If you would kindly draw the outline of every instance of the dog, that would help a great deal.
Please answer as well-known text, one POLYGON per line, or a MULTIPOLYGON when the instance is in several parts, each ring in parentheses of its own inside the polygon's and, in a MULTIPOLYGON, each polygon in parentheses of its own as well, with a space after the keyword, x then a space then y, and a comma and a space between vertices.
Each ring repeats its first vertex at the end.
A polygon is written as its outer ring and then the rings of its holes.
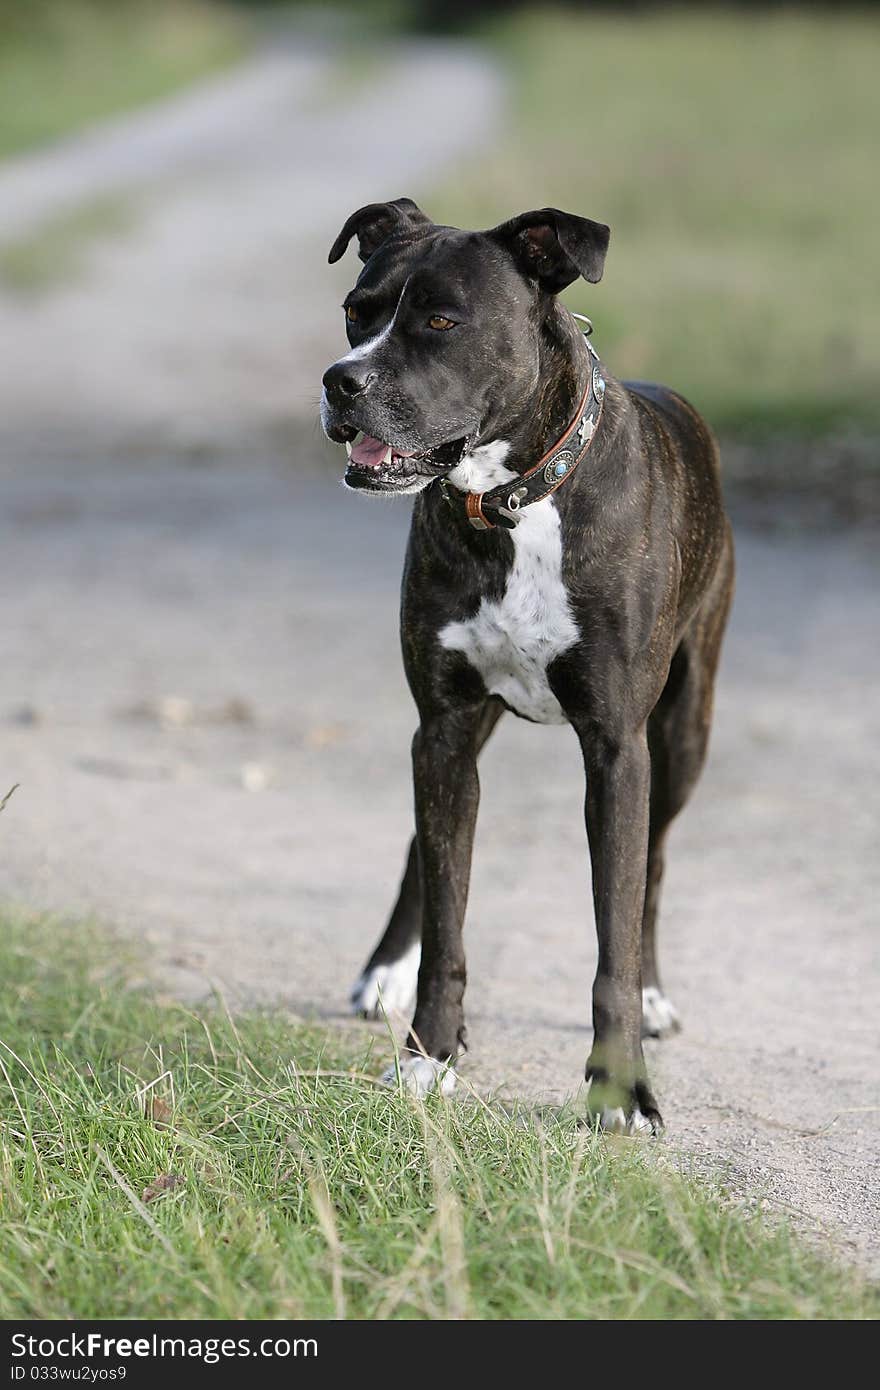
POLYGON ((402 585, 401 634, 405 670, 420 718, 412 747, 416 826, 397 903, 351 997, 358 1013, 416 1009, 397 1073, 412 1092, 451 1091, 465 1040, 463 1001, 466 973, 462 936, 479 793, 477 756, 505 710, 535 723, 570 723, 579 741, 586 770, 586 813, 599 965, 592 991, 593 1041, 586 1069, 590 1113, 604 1129, 626 1134, 657 1133, 663 1124, 646 1072, 641 1039, 677 1032, 678 1014, 661 987, 657 958, 657 916, 667 830, 695 785, 706 756, 719 651, 734 588, 733 540, 723 504, 717 445, 707 425, 687 401, 662 385, 614 380, 558 294, 580 276, 595 284, 602 276, 611 231, 603 224, 550 207, 526 212, 482 233, 437 225, 408 198, 363 206, 347 219, 328 256, 335 264, 355 237, 363 269, 343 305, 350 349, 324 373, 321 414, 325 435, 348 450, 345 485, 367 495, 416 495, 402 585))

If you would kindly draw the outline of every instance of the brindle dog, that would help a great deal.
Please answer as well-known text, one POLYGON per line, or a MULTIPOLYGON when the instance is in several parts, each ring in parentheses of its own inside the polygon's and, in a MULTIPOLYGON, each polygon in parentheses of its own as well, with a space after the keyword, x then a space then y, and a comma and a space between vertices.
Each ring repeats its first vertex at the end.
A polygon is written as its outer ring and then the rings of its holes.
POLYGON ((587 1065, 591 1107, 606 1127, 627 1132, 656 1131, 662 1121, 645 1070, 641 1038, 676 1031, 678 1015, 660 988, 655 928, 667 830, 697 781, 706 753, 719 651, 733 590, 733 544, 722 500, 717 447, 708 426, 683 398, 661 385, 617 381, 608 375, 557 294, 580 275, 595 283, 602 273, 610 230, 602 224, 549 208, 528 212, 481 234, 433 224, 408 198, 361 208, 348 219, 329 255, 335 262, 355 236, 365 268, 344 304, 350 350, 325 373, 322 417, 327 436, 348 446, 347 485, 363 492, 417 494, 403 580, 401 629, 404 665, 420 718, 413 746, 416 833, 390 922, 356 987, 352 1001, 364 1014, 417 1002, 401 1074, 413 1090, 450 1089, 464 1040, 465 961, 462 936, 479 791, 476 757, 504 710, 536 722, 568 722, 579 740, 586 769, 586 825, 591 855, 599 960, 593 990, 594 1041, 587 1065))

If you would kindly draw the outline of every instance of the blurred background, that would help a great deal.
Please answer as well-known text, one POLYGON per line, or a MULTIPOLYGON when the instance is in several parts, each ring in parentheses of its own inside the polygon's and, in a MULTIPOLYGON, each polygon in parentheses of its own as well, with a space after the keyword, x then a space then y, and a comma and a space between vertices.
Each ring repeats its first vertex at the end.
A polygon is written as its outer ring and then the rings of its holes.
MULTIPOLYGON (((0 897, 7 903, 97 916, 148 943, 168 988, 192 997, 219 982, 233 999, 274 999, 335 1022, 391 903, 411 822, 408 746, 415 719, 397 656, 396 605, 409 506, 372 507, 340 490, 341 461, 316 426, 321 373, 345 345, 340 304, 359 267, 353 254, 331 269, 325 254, 346 215, 364 202, 410 195, 438 221, 478 228, 550 204, 609 222, 614 233, 603 283, 572 286, 565 300, 594 319, 596 347, 616 376, 658 377, 686 393, 720 433, 739 556, 739 592, 722 668, 712 758, 696 798, 673 835, 663 921, 667 985, 686 1019, 682 1037, 652 1059, 667 1119, 690 1152, 712 1155, 869 1244, 862 1176, 878 1155, 875 1067, 877 999, 877 562, 880 323, 876 258, 879 22, 874 6, 383 3, 261 6, 193 0, 0 0, 0 633, 0 794, 20 783, 1 815, 0 897), (801 1134, 835 1113, 840 1123, 805 1148, 801 1134)), ((594 958, 579 762, 569 731, 506 722, 487 751, 469 926, 471 1075, 483 1084, 556 1097, 575 1088, 589 1044, 587 1003, 594 958)))

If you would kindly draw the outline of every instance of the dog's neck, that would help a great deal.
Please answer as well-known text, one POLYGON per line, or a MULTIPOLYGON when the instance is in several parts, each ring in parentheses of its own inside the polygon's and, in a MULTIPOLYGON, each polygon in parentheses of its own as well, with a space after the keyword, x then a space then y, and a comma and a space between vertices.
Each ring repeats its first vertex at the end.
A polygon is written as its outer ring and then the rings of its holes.
POLYGON ((583 394, 592 363, 580 329, 570 313, 554 301, 540 335, 537 377, 533 394, 523 394, 509 404, 502 402, 496 418, 489 422, 478 442, 449 475, 449 482, 462 491, 483 491, 524 473, 553 446, 570 424, 583 394))

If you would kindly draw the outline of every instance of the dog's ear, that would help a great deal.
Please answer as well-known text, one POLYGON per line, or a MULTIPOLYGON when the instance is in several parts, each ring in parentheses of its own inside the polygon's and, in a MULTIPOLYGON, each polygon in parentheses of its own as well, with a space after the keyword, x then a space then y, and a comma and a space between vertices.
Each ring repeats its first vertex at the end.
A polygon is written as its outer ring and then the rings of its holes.
POLYGON ((611 231, 606 225, 552 208, 545 208, 524 213, 490 230, 487 235, 505 245, 525 274, 535 279, 551 293, 557 293, 572 283, 580 276, 593 283, 601 279, 611 231))
POLYGON ((331 265, 342 257, 352 237, 356 235, 358 239, 358 256, 365 263, 384 241, 391 235, 411 227, 428 225, 431 221, 410 198, 399 198, 390 202, 370 204, 357 210, 348 218, 330 250, 328 260, 331 265))

